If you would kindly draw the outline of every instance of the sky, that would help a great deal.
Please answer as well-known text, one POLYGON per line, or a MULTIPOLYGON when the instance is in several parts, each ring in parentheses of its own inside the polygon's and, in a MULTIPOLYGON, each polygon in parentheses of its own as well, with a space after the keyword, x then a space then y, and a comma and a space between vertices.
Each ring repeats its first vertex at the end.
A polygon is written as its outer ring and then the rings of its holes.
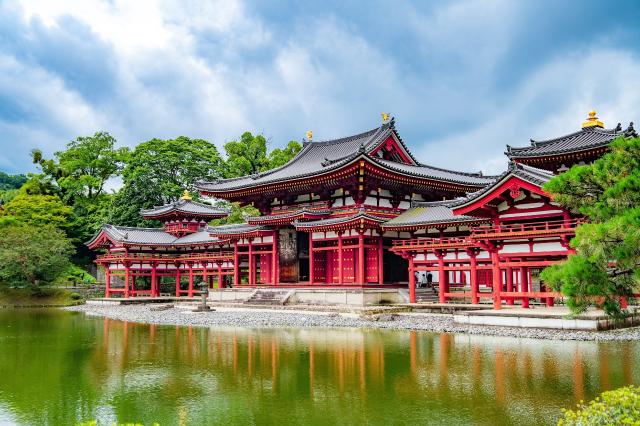
POLYGON ((236 0, 126 1, 0 0, 0 170, 11 173, 35 172, 28 152, 39 147, 48 157, 79 136, 107 130, 122 144, 130 147, 152 138, 173 138, 181 135, 209 140, 219 146, 247 131, 265 134, 272 148, 303 138, 312 129, 316 141, 363 132, 381 125, 381 111, 394 115, 399 134, 422 163, 459 170, 498 174, 506 168, 505 145, 527 146, 530 139, 546 139, 577 131, 592 108, 608 128, 640 119, 640 1, 461 0, 457 1, 251 1, 236 0))

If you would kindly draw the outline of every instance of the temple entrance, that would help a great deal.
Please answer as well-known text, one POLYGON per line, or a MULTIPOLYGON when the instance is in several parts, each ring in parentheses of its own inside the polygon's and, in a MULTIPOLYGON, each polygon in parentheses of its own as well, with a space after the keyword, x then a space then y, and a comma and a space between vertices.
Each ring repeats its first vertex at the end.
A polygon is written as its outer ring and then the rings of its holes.
MULTIPOLYGON (((391 252, 386 248, 383 251, 383 273, 384 283, 405 283, 409 281, 408 270, 408 260, 391 252)), ((387 242, 385 238, 385 247, 387 246, 387 242)))
POLYGON ((298 232, 296 233, 297 241, 297 247, 298 269, 298 281, 300 282, 309 281, 309 274, 310 270, 309 261, 309 233, 298 232))
POLYGON ((278 243, 279 271, 275 272, 280 274, 279 278, 279 282, 286 283, 295 283, 299 281, 299 277, 298 242, 297 233, 293 228, 287 227, 283 227, 278 230, 278 243))

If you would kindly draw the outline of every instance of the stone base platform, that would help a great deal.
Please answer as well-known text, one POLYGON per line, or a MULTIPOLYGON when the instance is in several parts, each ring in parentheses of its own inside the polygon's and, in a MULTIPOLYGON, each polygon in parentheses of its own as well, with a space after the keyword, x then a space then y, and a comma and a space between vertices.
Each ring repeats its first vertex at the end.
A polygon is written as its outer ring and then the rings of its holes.
POLYGON ((596 331, 640 325, 640 310, 636 310, 628 317, 623 320, 617 321, 606 316, 602 310, 591 309, 580 315, 573 317, 569 317, 570 311, 565 307, 544 307, 532 309, 528 309, 517 307, 505 307, 500 310, 483 310, 458 311, 453 314, 454 322, 461 324, 516 327, 525 328, 541 328, 571 330, 579 330, 596 331))
POLYGON ((384 289, 352 288, 320 288, 322 289, 304 288, 240 288, 210 289, 208 301, 217 302, 230 302, 241 303, 249 301, 257 292, 267 292, 271 291, 278 292, 289 291, 285 298, 286 304, 295 305, 354 306, 370 306, 402 304, 408 302, 408 292, 406 289, 390 288, 384 289))
POLYGON ((189 302, 200 301, 201 297, 184 297, 162 296, 160 297, 141 297, 119 298, 95 298, 87 300, 85 304, 92 305, 131 305, 136 304, 159 303, 166 303, 189 302))

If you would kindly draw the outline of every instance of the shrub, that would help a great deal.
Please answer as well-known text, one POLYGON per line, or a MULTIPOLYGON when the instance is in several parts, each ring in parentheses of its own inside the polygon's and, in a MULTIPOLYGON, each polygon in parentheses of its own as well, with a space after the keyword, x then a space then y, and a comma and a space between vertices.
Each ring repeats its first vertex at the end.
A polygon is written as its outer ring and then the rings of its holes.
POLYGON ((640 387, 629 386, 610 391, 605 392, 587 404, 579 403, 575 410, 563 410, 564 415, 558 422, 558 426, 587 426, 623 424, 625 425, 640 426, 640 387))
POLYGON ((82 298, 82 297, 79 293, 73 292, 68 296, 73 300, 81 300, 82 298))

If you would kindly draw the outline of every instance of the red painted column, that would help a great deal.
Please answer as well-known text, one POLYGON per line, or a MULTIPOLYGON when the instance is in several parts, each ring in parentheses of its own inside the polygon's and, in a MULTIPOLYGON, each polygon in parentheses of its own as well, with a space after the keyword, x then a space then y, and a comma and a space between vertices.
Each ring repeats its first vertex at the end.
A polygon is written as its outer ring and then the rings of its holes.
POLYGON ((109 267, 108 263, 104 265, 105 271, 105 297, 109 298, 111 293, 110 294, 111 285, 110 280, 111 282, 111 276, 109 267))
POLYGON ((381 235, 378 239, 378 266, 377 270, 378 278, 378 284, 382 285, 384 280, 383 269, 383 236, 381 235))
POLYGON ((415 281, 414 258, 413 254, 410 254, 409 261, 409 293, 410 303, 416 303, 416 290, 415 281))
POLYGON ((438 258, 438 264, 439 292, 439 303, 446 303, 447 300, 445 295, 447 284, 447 278, 445 277, 444 260, 444 253, 441 252, 436 254, 438 258))
POLYGON ((234 243, 234 278, 233 280, 234 286, 238 286, 240 283, 240 268, 239 261, 238 246, 238 242, 237 239, 234 243))
POLYGON ((255 285, 254 271, 255 269, 253 250, 253 244, 252 240, 249 240, 248 251, 249 255, 248 260, 248 284, 251 285, 255 285))
POLYGON ((188 297, 193 297, 194 291, 194 283, 193 268, 193 264, 189 262, 188 267, 188 297))
POLYGON ((157 264, 156 262, 152 262, 151 281, 151 296, 154 297, 158 297, 159 295, 157 279, 157 274, 156 267, 157 269, 157 264))
POLYGON ((363 286, 366 282, 365 267, 365 257, 364 238, 364 234, 359 234, 358 239, 358 273, 359 283, 363 286))
POLYGON ((478 304, 479 302, 478 292, 479 288, 478 289, 477 270, 477 259, 475 253, 470 253, 470 280, 472 304, 478 304))
POLYGON ((499 262, 499 257, 497 249, 493 249, 491 253, 492 267, 493 296, 494 302, 494 309, 498 310, 501 309, 501 295, 502 279, 500 267, 499 262))
MULTIPOLYGON (((521 292, 528 292, 529 290, 529 271, 527 267, 522 267, 521 270, 521 292)), ((525 308, 529 308, 529 298, 525 296, 522 300, 522 307, 525 308)))
MULTIPOLYGON (((512 292, 513 290, 513 269, 509 266, 506 270, 506 291, 508 292, 512 292)), ((513 305, 514 303, 514 298, 510 298, 506 300, 508 305, 513 305)))
POLYGON ((315 263, 314 259, 313 242, 313 237, 312 239, 313 232, 309 230, 309 284, 313 284, 314 283, 315 275, 315 263))
POLYGON ((176 290, 175 295, 176 297, 180 297, 180 264, 178 263, 176 263, 176 290))
POLYGON ((222 268, 221 264, 218 264, 218 288, 224 288, 223 281, 222 268))
POLYGON ((272 255, 272 281, 274 285, 278 285, 279 280, 278 257, 278 229, 276 229, 273 234, 272 255))
POLYGON ((125 282, 124 297, 127 298, 129 297, 130 276, 130 267, 129 263, 125 263, 125 282))
POLYGON ((343 284, 343 247, 342 232, 338 232, 338 270, 339 278, 338 280, 339 284, 343 284))

